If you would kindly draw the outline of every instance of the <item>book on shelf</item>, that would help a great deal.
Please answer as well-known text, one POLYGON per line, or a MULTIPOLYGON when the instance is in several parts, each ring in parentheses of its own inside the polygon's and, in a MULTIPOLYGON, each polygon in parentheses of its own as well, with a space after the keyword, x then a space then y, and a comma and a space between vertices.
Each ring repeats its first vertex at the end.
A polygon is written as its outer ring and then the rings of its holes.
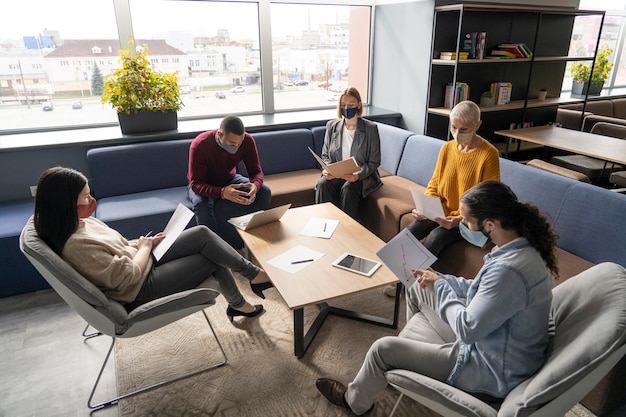
POLYGON ((515 58, 516 56, 515 54, 510 52, 506 50, 495 49, 491 51, 491 55, 495 56, 499 56, 515 58))
POLYGON ((446 87, 444 98, 444 107, 450 109, 451 109, 457 104, 461 101, 468 100, 469 98, 469 93, 470 89, 469 85, 463 82, 457 82, 456 84, 448 83, 446 87))
MULTIPOLYGON (((506 51, 513 54, 518 58, 528 58, 532 57, 532 53, 529 47, 524 43, 506 43, 498 45, 498 49, 502 51, 506 51)), ((493 50, 492 53, 493 56, 493 50)))
POLYGON ((495 82, 491 84, 490 91, 494 94, 495 100, 495 104, 498 105, 508 104, 511 101, 512 85, 510 82, 495 82))
MULTIPOLYGON (((452 52, 444 51, 440 53, 439 59, 446 60, 456 60, 456 52, 452 52)), ((462 51, 460 52, 459 53, 459 60, 463 60, 468 58, 469 53, 467 52, 462 51)))
POLYGON ((462 40, 462 50, 468 53, 468 57, 471 59, 483 59, 485 55, 486 32, 471 32, 465 34, 462 40))

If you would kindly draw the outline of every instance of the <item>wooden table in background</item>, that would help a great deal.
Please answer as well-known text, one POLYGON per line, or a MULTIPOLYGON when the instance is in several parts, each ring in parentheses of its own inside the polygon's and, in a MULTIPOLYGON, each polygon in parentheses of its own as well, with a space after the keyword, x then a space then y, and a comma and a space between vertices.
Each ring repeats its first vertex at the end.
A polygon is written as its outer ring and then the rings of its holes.
POLYGON ((246 231, 238 230, 247 248, 268 274, 271 280, 285 302, 294 313, 294 352, 297 357, 301 358, 328 315, 335 315, 397 329, 400 297, 401 292, 399 287, 396 295, 393 315, 390 319, 328 306, 327 301, 391 284, 401 285, 392 272, 383 264, 370 278, 332 266, 332 262, 346 252, 367 258, 380 261, 375 253, 386 243, 331 203, 292 208, 278 221, 246 231), (298 245, 301 245, 325 254, 295 274, 287 272, 267 262, 298 245), (298 235, 311 218, 337 219, 340 223, 329 239, 298 235), (303 308, 312 305, 318 306, 320 310, 317 317, 305 335, 303 308))
POLYGON ((626 164, 626 140, 612 137, 552 126, 540 126, 538 127, 495 131, 494 133, 498 135, 516 139, 570 152, 620 164, 626 164))

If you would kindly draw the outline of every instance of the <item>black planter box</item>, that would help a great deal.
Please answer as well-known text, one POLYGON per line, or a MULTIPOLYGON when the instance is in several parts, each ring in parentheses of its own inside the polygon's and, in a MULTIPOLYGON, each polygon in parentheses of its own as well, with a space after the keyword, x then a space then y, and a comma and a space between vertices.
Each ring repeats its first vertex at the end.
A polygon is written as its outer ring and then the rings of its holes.
POLYGON ((177 112, 171 111, 140 111, 132 114, 118 113, 118 118, 120 127, 123 134, 129 134, 149 132, 160 131, 177 130, 177 112))
MULTIPOLYGON (((572 86, 572 94, 580 95, 584 95, 587 88, 587 82, 581 83, 583 82, 577 82, 573 81, 572 86)), ((589 88, 588 95, 600 95, 603 85, 604 84, 600 85, 592 83, 589 88)))

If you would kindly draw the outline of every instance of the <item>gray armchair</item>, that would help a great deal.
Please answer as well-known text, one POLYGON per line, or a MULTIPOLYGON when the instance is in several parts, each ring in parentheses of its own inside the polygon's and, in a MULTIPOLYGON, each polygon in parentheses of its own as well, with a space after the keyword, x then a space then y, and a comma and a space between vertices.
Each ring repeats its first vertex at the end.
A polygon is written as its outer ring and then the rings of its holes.
MULTIPOLYGON (((402 393, 390 416, 394 414, 397 405, 405 395, 446 417, 547 417, 562 416, 587 394, 613 367, 626 353, 626 269, 614 263, 601 263, 566 281, 553 289, 552 317, 553 323, 547 357, 544 365, 536 374, 513 389, 501 404, 488 404, 465 392, 442 382, 405 370, 391 370, 386 373, 388 383, 402 393)), ((417 314, 408 322, 415 327, 411 331, 433 332, 417 314)), ((411 333, 403 331, 406 338, 411 333)))
POLYGON ((103 335, 111 336, 112 341, 88 400, 88 408, 95 409, 105 407, 116 403, 121 399, 224 365, 228 360, 204 309, 215 304, 215 299, 219 294, 219 285, 212 276, 195 289, 181 292, 157 299, 142 305, 129 312, 119 303, 106 297, 101 291, 58 256, 37 234, 31 217, 22 231, 20 238, 20 248, 26 257, 59 295, 88 323, 82 335, 87 338, 103 335), (217 363, 170 380, 166 381, 123 394, 104 402, 92 404, 94 395, 117 338, 130 338, 147 333, 174 322, 198 311, 202 311, 222 356, 217 363), (98 331, 94 333, 86 334, 90 326, 98 331))

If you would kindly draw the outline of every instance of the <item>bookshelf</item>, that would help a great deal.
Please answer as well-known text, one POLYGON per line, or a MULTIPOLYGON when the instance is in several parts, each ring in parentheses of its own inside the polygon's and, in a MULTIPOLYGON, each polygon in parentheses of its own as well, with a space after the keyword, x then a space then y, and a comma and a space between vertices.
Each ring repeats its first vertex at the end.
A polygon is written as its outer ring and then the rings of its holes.
POLYGON ((543 125, 555 120, 558 105, 587 101, 587 97, 569 97, 562 94, 562 86, 567 64, 572 61, 593 63, 605 12, 567 8, 512 6, 464 3, 435 7, 432 42, 426 120, 426 134, 446 140, 450 138, 448 130, 450 108, 444 107, 446 85, 466 82, 470 87, 469 99, 479 104, 481 93, 489 90, 492 82, 512 82, 511 102, 505 104, 481 108, 483 121, 478 134, 493 142, 502 142, 502 138, 492 133, 496 130, 508 129, 511 124, 531 122, 535 125, 543 125), (524 43, 533 54, 527 58, 501 59, 458 59, 459 52, 463 50, 463 40, 467 33, 486 31, 485 56, 501 44, 524 43), (596 38, 591 40, 591 52, 585 56, 569 56, 575 19, 586 16, 599 16, 601 22, 597 29, 596 38), (455 59, 438 59, 443 51, 456 52, 455 59), (541 88, 549 90, 546 100, 537 100, 541 88))

